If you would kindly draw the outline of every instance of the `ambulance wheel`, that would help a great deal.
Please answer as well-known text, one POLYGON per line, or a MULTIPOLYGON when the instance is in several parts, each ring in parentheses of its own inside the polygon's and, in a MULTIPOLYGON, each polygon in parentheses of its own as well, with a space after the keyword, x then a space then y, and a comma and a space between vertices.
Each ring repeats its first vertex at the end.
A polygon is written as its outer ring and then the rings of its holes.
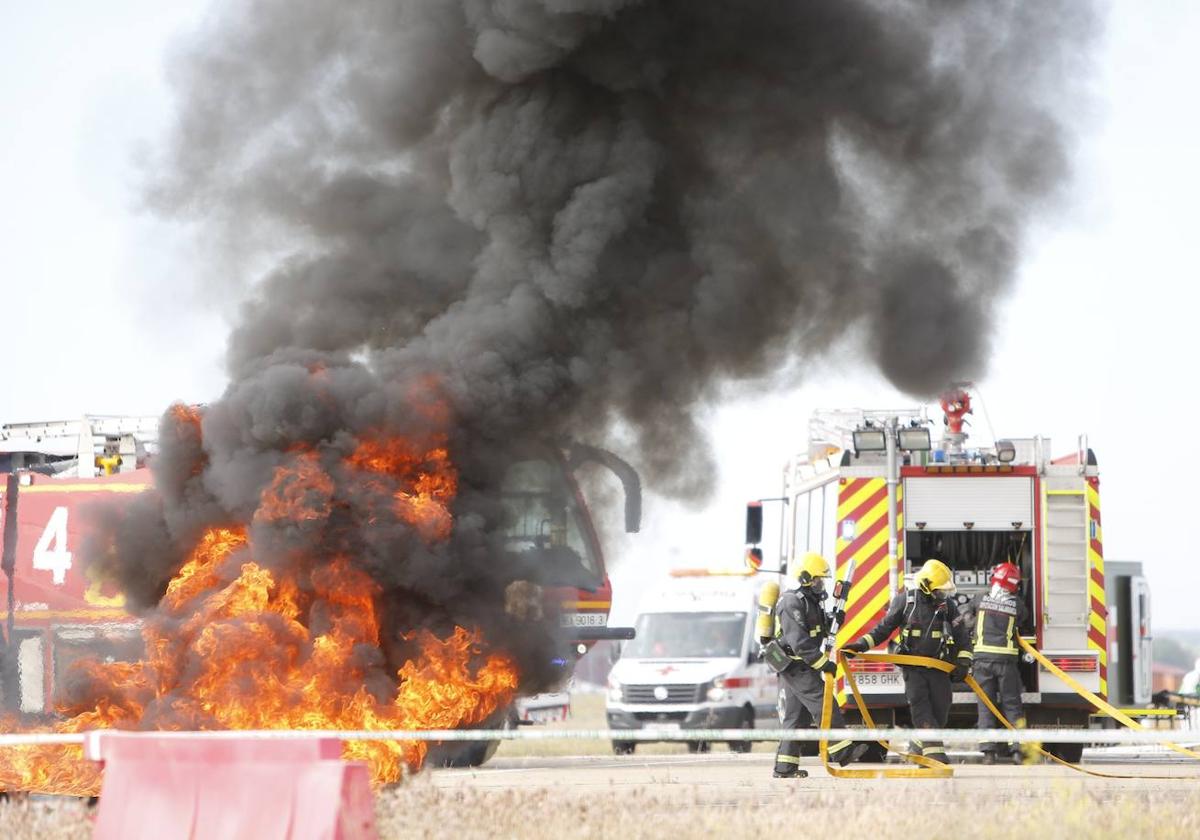
POLYGON ((1047 743, 1043 746, 1047 752, 1068 763, 1077 764, 1081 762, 1084 745, 1081 743, 1047 743))
POLYGON ((711 749, 711 745, 709 742, 701 741, 689 741, 687 744, 688 753, 708 753, 711 749))
POLYGON ((612 741, 612 748, 615 755, 630 755, 634 754, 636 746, 636 742, 630 741, 612 741))
MULTIPOLYGON (((751 752, 753 745, 752 741, 747 740, 745 741, 730 741, 728 744, 730 751, 736 753, 747 753, 751 752)), ((753 711, 747 707, 744 712, 739 728, 744 729, 755 729, 755 719, 753 711)))

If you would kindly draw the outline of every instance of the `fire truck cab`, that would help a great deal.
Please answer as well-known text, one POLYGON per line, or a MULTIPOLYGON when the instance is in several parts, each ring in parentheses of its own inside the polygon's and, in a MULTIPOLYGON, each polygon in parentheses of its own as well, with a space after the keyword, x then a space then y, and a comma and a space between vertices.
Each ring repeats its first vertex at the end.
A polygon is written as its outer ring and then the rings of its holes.
MULTIPOLYGON (((1049 439, 1038 437, 1002 439, 987 447, 968 447, 963 418, 971 411, 968 389, 960 384, 942 397, 946 431, 941 441, 932 440, 927 409, 818 411, 811 418, 809 449, 789 462, 784 472, 781 562, 785 564, 811 550, 833 559, 838 578, 853 560, 855 572, 838 644, 854 641, 883 617, 893 597, 911 583, 912 574, 928 559, 937 558, 952 568, 960 606, 989 589, 990 569, 1007 560, 1021 567, 1021 594, 1032 618, 1018 632, 1087 689, 1103 696, 1107 693, 1107 619, 1097 460, 1082 438, 1076 452, 1052 459, 1049 439)), ((1062 681, 1022 656, 1023 697, 1029 725, 1086 726, 1091 706, 1062 681)), ((901 672, 891 664, 854 661, 850 667, 878 725, 908 724, 901 672)), ((973 726, 976 720, 975 696, 962 684, 955 687, 951 724, 973 726)), ((1083 746, 1063 744, 1048 746, 1067 760, 1077 760, 1083 746)), ((853 699, 843 692, 839 698, 853 718, 853 699)))
POLYGON ((127 497, 145 490, 151 479, 145 462, 157 449, 157 417, 84 416, 81 420, 8 424, 0 427, 0 530, 4 535, 3 567, 6 599, 0 607, 4 628, 0 672, 0 704, 7 712, 52 716, 56 691, 72 662, 85 655, 113 661, 135 659, 142 655, 141 623, 125 611, 123 595, 92 576, 77 554, 86 531, 85 509, 97 500, 127 497))

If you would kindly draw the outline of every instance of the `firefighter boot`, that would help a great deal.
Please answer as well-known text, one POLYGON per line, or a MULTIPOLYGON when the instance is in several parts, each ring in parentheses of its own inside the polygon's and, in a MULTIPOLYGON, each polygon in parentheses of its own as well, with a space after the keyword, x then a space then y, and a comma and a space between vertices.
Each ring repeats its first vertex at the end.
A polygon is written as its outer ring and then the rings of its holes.
POLYGON ((871 744, 864 742, 857 742, 848 749, 845 750, 838 760, 839 766, 844 767, 851 763, 858 761, 868 750, 871 744))
POLYGON ((782 768, 777 765, 773 773, 773 778, 781 779, 782 778, 807 778, 808 774, 806 770, 795 767, 790 767, 782 768))

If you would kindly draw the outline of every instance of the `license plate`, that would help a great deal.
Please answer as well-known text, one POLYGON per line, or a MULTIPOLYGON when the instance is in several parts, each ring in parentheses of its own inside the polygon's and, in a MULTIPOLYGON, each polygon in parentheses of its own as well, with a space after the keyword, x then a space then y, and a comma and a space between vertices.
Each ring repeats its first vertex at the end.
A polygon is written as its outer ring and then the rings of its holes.
POLYGON ((861 687, 868 686, 880 688, 890 688, 903 689, 902 676, 898 673, 893 672, 891 673, 871 673, 855 674, 855 682, 861 687))
POLYGON ((540 723, 565 721, 567 718, 567 709, 564 707, 552 707, 550 708, 536 709, 528 710, 525 715, 525 719, 531 722, 540 723))
POLYGON ((671 731, 678 731, 681 725, 677 722, 656 722, 647 727, 647 728, 671 731))
POLYGON ((603 613, 566 613, 561 616, 561 620, 562 626, 569 627, 605 627, 607 624, 607 615, 603 613))

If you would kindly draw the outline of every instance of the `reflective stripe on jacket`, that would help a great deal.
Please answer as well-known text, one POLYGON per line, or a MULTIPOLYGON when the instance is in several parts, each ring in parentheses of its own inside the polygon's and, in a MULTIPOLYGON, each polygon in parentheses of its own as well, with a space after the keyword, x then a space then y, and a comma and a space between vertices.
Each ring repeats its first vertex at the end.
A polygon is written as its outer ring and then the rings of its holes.
POLYGON ((828 619, 821 606, 819 597, 806 588, 799 591, 786 591, 780 595, 775 607, 776 625, 775 636, 785 647, 793 659, 802 661, 814 669, 820 669, 829 659, 821 650, 823 638, 828 632, 828 619))
POLYGON ((970 607, 974 614, 973 629, 974 653, 978 656, 991 658, 1000 657, 1015 657, 1018 653, 1017 639, 1020 627, 1028 621, 1029 613, 1024 601, 1014 593, 1002 592, 996 596, 989 592, 975 597, 970 607))
POLYGON ((886 641, 899 630, 900 648, 905 652, 920 656, 945 658, 947 632, 957 648, 956 658, 970 660, 972 655, 970 634, 965 615, 960 614, 956 603, 949 599, 939 599, 916 590, 910 590, 896 595, 883 619, 862 636, 871 648, 886 641))

